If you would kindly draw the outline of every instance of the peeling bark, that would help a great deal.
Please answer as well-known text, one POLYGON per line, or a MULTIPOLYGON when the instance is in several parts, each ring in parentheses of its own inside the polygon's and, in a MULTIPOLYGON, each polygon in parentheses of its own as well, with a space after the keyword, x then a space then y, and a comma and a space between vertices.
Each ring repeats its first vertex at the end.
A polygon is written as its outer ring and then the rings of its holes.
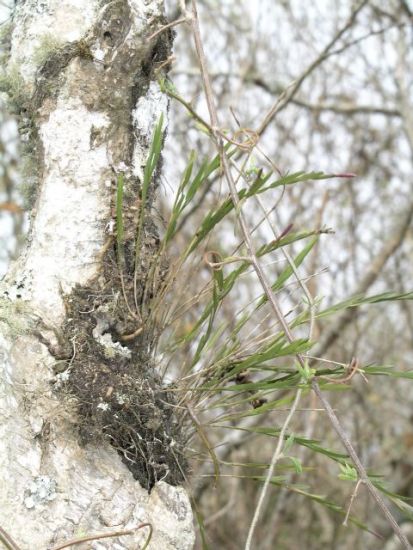
MULTIPOLYGON (((161 35, 154 45, 144 38, 164 23, 161 0, 88 0, 27 0, 18 2, 13 19, 10 56, 7 69, 10 80, 9 91, 20 114, 22 132, 32 167, 33 201, 31 229, 26 249, 7 275, 0 288, 0 413, 0 524, 23 549, 44 548, 80 534, 132 528, 149 521, 155 529, 150 548, 190 549, 194 542, 191 508, 185 490, 179 486, 185 467, 172 398, 159 379, 151 352, 156 336, 146 326, 143 312, 150 313, 150 294, 144 287, 159 243, 151 210, 154 188, 149 196, 139 259, 134 259, 137 216, 143 169, 155 123, 168 106, 156 83, 156 68, 169 56, 170 36, 161 35), (117 178, 122 172, 125 183, 125 263, 122 274, 117 262, 116 240, 112 234, 117 178), (131 285, 138 269, 138 289, 131 285), (136 332, 136 336, 124 342, 122 337, 136 332)), ((91 543, 94 548, 136 549, 148 536, 142 530, 133 535, 91 543)))

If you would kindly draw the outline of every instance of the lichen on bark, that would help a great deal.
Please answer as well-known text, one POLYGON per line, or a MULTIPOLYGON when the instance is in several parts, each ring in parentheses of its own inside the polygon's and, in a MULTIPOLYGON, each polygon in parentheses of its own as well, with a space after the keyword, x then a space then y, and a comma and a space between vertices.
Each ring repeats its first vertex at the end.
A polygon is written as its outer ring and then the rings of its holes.
POLYGON ((182 482, 185 463, 172 394, 162 385, 152 353, 157 337, 153 326, 146 323, 145 313, 150 311, 151 292, 144 292, 151 284, 148 275, 156 258, 159 240, 152 210, 156 187, 156 176, 152 184, 145 206, 144 238, 136 250, 137 229, 140 215, 141 183, 134 157, 137 140, 141 151, 149 146, 148 136, 140 133, 132 118, 133 109, 149 90, 154 77, 154 58, 162 63, 169 54, 171 43, 169 34, 161 35, 152 46, 128 45, 127 39, 130 28, 131 12, 126 2, 111 3, 88 38, 59 49, 40 67, 36 92, 33 97, 34 111, 41 110, 45 102, 58 101, 62 78, 69 78, 68 94, 71 98, 76 97, 92 112, 103 111, 110 121, 102 127, 92 126, 90 134, 90 150, 106 142, 111 152, 112 174, 110 180, 112 194, 111 213, 113 217, 118 172, 124 174, 125 198, 122 205, 125 233, 124 243, 125 257, 121 266, 117 260, 116 239, 109 234, 102 248, 99 271, 87 285, 78 286, 65 296, 66 316, 62 331, 78 350, 70 359, 65 383, 58 386, 79 400, 78 416, 82 441, 105 439, 113 445, 133 474, 145 488, 150 489, 160 478, 174 485, 182 482), (92 54, 97 45, 105 44, 106 52, 102 62, 96 63, 92 54))

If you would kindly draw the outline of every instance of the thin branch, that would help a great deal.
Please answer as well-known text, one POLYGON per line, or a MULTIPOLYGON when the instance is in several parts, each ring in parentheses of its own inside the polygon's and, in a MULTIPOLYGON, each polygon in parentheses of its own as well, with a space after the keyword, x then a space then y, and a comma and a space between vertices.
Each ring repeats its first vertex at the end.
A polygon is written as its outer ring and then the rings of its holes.
MULTIPOLYGON (((397 231, 390 237, 369 267, 364 276, 355 290, 354 295, 365 294, 367 291, 376 280, 385 264, 401 245, 408 230, 413 220, 413 202, 408 208, 397 231)), ((357 313, 357 308, 349 308, 338 314, 334 322, 326 329, 312 353, 316 357, 324 355, 328 349, 332 346, 354 318, 357 313)))
MULTIPOLYGON (((329 103, 311 103, 299 98, 291 98, 290 102, 298 106, 313 112, 330 112, 345 116, 359 114, 365 114, 370 115, 379 114, 390 117, 400 118, 402 115, 399 109, 393 108, 388 108, 379 106, 363 105, 358 105, 351 102, 345 102, 337 104, 329 103)), ((243 79, 247 82, 251 82, 257 86, 272 94, 280 93, 284 90, 279 86, 273 88, 260 77, 256 77, 249 79, 243 79)))
POLYGON ((398 23, 377 30, 375 31, 371 31, 366 34, 359 37, 351 41, 346 43, 341 47, 334 50, 329 53, 326 58, 338 55, 349 48, 364 41, 365 40, 373 36, 377 36, 385 33, 389 30, 395 28, 402 28, 407 25, 404 23, 398 23))
POLYGON ((355 487, 351 495, 349 504, 344 521, 343 522, 343 526, 347 526, 348 525, 348 521, 353 503, 358 493, 358 490, 361 484, 362 484, 362 480, 360 478, 357 482, 355 487))
POLYGON ((245 550, 250 550, 251 548, 252 540, 257 524, 259 518, 261 514, 270 483, 274 472, 275 467, 278 461, 282 456, 285 434, 292 418, 297 409, 302 394, 302 390, 298 389, 293 403, 289 413, 280 431, 277 445, 273 454, 271 462, 260 495, 249 530, 245 546, 245 550))
POLYGON ((311 73, 331 55, 331 51, 334 46, 341 38, 353 25, 360 11, 365 7, 369 0, 363 0, 355 10, 351 14, 347 22, 342 28, 327 45, 321 53, 309 66, 287 89, 283 95, 276 102, 264 118, 264 119, 256 132, 260 135, 263 133, 276 114, 285 108, 301 87, 303 83, 311 73))
POLYGON ((325 410, 334 429, 344 445, 348 453, 351 458, 358 473, 360 480, 363 482, 392 527, 394 532, 402 543, 404 548, 411 549, 410 543, 387 506, 380 494, 370 480, 364 468, 347 435, 344 431, 334 411, 319 386, 315 378, 312 382, 312 387, 318 398, 321 402, 325 410))
POLYGON ((163 26, 159 29, 150 35, 147 39, 149 41, 153 40, 156 37, 160 34, 169 29, 173 27, 183 23, 186 22, 186 16, 181 18, 173 21, 163 26))
MULTIPOLYGON (((343 101, 340 103, 311 103, 299 97, 294 97, 290 98, 290 103, 298 106, 313 112, 332 112, 336 114, 347 116, 347 115, 364 114, 370 115, 379 114, 389 117, 401 118, 402 114, 400 110, 395 107, 391 108, 378 105, 377 106, 357 104, 352 101, 343 101)), ((252 73, 248 74, 243 74, 235 72, 223 72, 215 71, 210 73, 213 79, 224 78, 234 78, 238 79, 242 82, 255 85, 272 95, 281 94, 285 91, 285 86, 281 84, 276 84, 272 86, 260 76, 252 73)), ((174 74, 179 75, 184 75, 190 77, 199 77, 200 73, 199 69, 195 68, 178 69, 174 70, 174 74)))

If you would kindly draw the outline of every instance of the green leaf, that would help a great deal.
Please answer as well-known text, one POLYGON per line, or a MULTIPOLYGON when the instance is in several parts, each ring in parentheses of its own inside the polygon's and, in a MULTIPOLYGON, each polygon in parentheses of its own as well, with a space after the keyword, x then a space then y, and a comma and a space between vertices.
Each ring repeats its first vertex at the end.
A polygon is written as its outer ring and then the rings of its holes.
POLYGON ((329 316, 334 313, 339 312, 345 309, 358 307, 364 305, 384 302, 389 301, 409 300, 413 300, 413 292, 402 293, 390 292, 383 293, 371 296, 355 295, 348 299, 333 305, 321 311, 318 311, 316 317, 319 318, 323 318, 329 316))
POLYGON ((135 245, 135 271, 137 267, 140 255, 141 241, 145 215, 147 198, 150 184, 161 154, 163 137, 163 112, 161 114, 155 129, 147 160, 144 169, 144 175, 141 190, 141 197, 140 212, 135 245))
POLYGON ((347 463, 343 463, 345 464, 339 464, 339 466, 341 473, 338 475, 339 479, 352 481, 355 482, 358 480, 358 475, 356 469, 352 466, 347 463))
POLYGON ((361 368, 362 372, 369 375, 381 375, 396 378, 413 379, 413 371, 397 371, 393 366, 377 365, 372 365, 361 368))
MULTIPOLYGON (((324 455, 339 463, 344 464, 348 459, 348 455, 334 451, 322 446, 319 441, 306 438, 300 436, 294 435, 294 440, 296 444, 306 447, 318 454, 324 455)), ((264 435, 271 437, 279 437, 280 429, 269 426, 265 427, 265 426, 242 428, 241 427, 227 426, 232 429, 236 429, 264 435)), ((285 438, 287 441, 290 436, 286 433, 285 438)))
POLYGON ((288 343, 276 336, 276 340, 272 342, 263 349, 256 352, 245 359, 236 363, 237 370, 244 370, 261 364, 265 362, 279 357, 288 356, 292 356, 309 351, 313 345, 313 342, 310 342, 306 339, 298 339, 290 343, 288 343))
POLYGON ((302 378, 306 383, 310 382, 314 377, 316 373, 316 370, 312 368, 311 369, 307 360, 304 361, 304 366, 301 366, 300 362, 298 361, 295 362, 295 365, 298 371, 299 371, 302 378))
MULTIPOLYGON (((294 242, 314 236, 314 231, 308 232, 290 233, 279 239, 275 239, 268 244, 261 246, 257 253, 258 257, 262 257, 267 254, 285 246, 292 244, 294 242)), ((221 303, 232 289, 241 276, 250 266, 249 262, 245 261, 223 278, 222 283, 220 287, 220 291, 216 297, 221 303)), ((191 331, 184 336, 176 343, 187 343, 193 340, 198 333, 202 325, 211 314, 214 308, 214 299, 206 305, 196 324, 192 327, 191 331)), ((297 266, 303 261, 305 257, 315 244, 312 239, 310 243, 297 257, 295 261, 297 266)), ((241 330, 251 315, 245 314, 238 322, 234 330, 234 335, 241 330)), ((287 268, 285 272, 282 273, 280 277, 285 278, 287 273, 291 276, 292 272, 291 268, 287 268)), ((263 300, 259 303, 263 304, 265 300, 263 300)))
MULTIPOLYGON (((259 174, 254 183, 248 188, 241 189, 238 193, 238 198, 239 202, 280 186, 290 185, 301 182, 311 180, 319 180, 332 178, 333 175, 320 172, 310 172, 308 173, 301 171, 283 177, 266 186, 265 185, 270 178, 272 173, 265 175, 259 174)), ((187 255, 197 248, 204 238, 211 232, 213 228, 229 214, 233 209, 232 199, 228 197, 213 211, 207 214, 199 227, 187 250, 187 255)))
POLYGON ((294 443, 294 436, 292 433, 287 439, 287 440, 285 443, 284 448, 283 450, 284 454, 289 452, 291 449, 294 443))
POLYGON ((208 179, 220 166, 220 159, 218 154, 212 159, 203 161, 192 181, 191 178, 196 158, 196 153, 192 151, 187 165, 184 172, 171 213, 164 239, 165 244, 171 240, 175 234, 179 219, 184 211, 189 205, 193 204, 196 193, 204 188, 208 183, 208 179))
POLYGON ((303 471, 303 469, 300 460, 294 457, 289 456, 285 458, 287 458, 293 463, 295 470, 297 474, 301 474, 303 471))
MULTIPOLYGON (((282 272, 272 286, 272 290, 275 292, 279 291, 284 285, 288 279, 292 276, 294 272, 292 267, 289 264, 282 272)), ((305 248, 299 253, 293 261, 296 268, 298 268, 312 249, 318 240, 318 236, 313 238, 312 238, 305 248)), ((259 308, 268 301, 268 297, 265 294, 260 300, 257 305, 257 309, 259 308)))

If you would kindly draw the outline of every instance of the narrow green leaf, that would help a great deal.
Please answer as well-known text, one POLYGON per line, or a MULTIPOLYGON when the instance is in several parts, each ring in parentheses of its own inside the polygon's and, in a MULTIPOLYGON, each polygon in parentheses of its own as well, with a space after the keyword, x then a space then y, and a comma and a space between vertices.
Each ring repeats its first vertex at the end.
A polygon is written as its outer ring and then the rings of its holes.
POLYGON ((345 480, 348 481, 356 482, 358 478, 358 475, 356 469, 348 463, 343 463, 345 464, 339 464, 340 473, 338 475, 339 479, 345 480))
POLYGON ((284 449, 283 450, 284 454, 288 453, 291 449, 294 443, 294 435, 292 434, 291 433, 284 445, 284 449))
POLYGON ((413 292, 402 293, 390 292, 383 293, 371 296, 357 295, 338 303, 323 310, 317 312, 317 318, 323 318, 345 309, 357 307, 367 304, 379 303, 389 301, 409 300, 413 300, 413 292))
POLYGON ((293 356, 299 353, 304 353, 310 350, 313 345, 313 343, 305 339, 298 339, 290 343, 286 343, 284 340, 280 341, 278 337, 276 341, 269 344, 261 351, 256 352, 244 360, 236 362, 236 366, 243 370, 247 369, 278 357, 289 356, 293 356))
MULTIPOLYGON (((310 232, 301 232, 288 234, 281 238, 261 247, 256 254, 262 258, 264 255, 300 240, 310 237, 314 237, 315 233, 312 231, 310 232)), ((246 261, 241 263, 238 267, 232 271, 224 278, 218 299, 222 302, 232 289, 237 281, 246 270, 250 267, 250 263, 246 261)), ((209 316, 214 306, 212 301, 206 305, 196 324, 192 327, 191 331, 182 338, 181 342, 189 343, 196 336, 200 328, 209 316)), ((245 313, 234 328, 234 334, 238 333, 251 316, 245 313)), ((302 262, 305 256, 315 244, 312 240, 308 246, 296 259, 297 265, 302 262)), ((288 272, 292 271, 290 267, 288 272)), ((281 274, 284 278, 286 275, 281 274)))
MULTIPOLYGON (((242 199, 247 199, 279 186, 291 185, 297 183, 310 180, 316 180, 331 179, 333 175, 320 172, 298 172, 283 177, 266 186, 265 185, 272 174, 271 173, 264 176, 259 175, 253 185, 249 188, 241 189, 238 193, 238 199, 241 203, 242 199)), ((186 253, 188 255, 197 248, 200 243, 212 230, 213 228, 233 210, 233 204, 231 198, 227 197, 219 207, 212 212, 208 213, 199 227, 194 238, 191 242, 186 253)))
POLYGON ((146 209, 146 205, 149 187, 160 156, 162 147, 163 125, 163 112, 161 114, 155 129, 150 149, 144 170, 144 175, 141 190, 141 199, 139 220, 136 237, 135 248, 135 269, 136 269, 140 255, 142 230, 143 228, 146 209))
MULTIPOLYGON (((276 292, 280 290, 284 285, 288 279, 292 276, 294 272, 291 266, 289 264, 282 272, 272 286, 273 291, 276 292)), ((307 245, 294 259, 294 264, 296 268, 300 266, 306 257, 312 249, 316 243, 319 237, 313 237, 307 245)), ((268 297, 265 294, 257 304, 257 309, 259 308, 268 301, 268 297)))
POLYGON ((381 365, 370 365, 362 368, 363 373, 370 375, 380 375, 392 377, 396 378, 413 379, 413 371, 397 371, 394 367, 390 366, 381 365))
POLYGON ((300 460, 294 457, 289 456, 285 458, 287 458, 293 463, 295 470, 297 474, 301 474, 303 471, 303 469, 300 460))

